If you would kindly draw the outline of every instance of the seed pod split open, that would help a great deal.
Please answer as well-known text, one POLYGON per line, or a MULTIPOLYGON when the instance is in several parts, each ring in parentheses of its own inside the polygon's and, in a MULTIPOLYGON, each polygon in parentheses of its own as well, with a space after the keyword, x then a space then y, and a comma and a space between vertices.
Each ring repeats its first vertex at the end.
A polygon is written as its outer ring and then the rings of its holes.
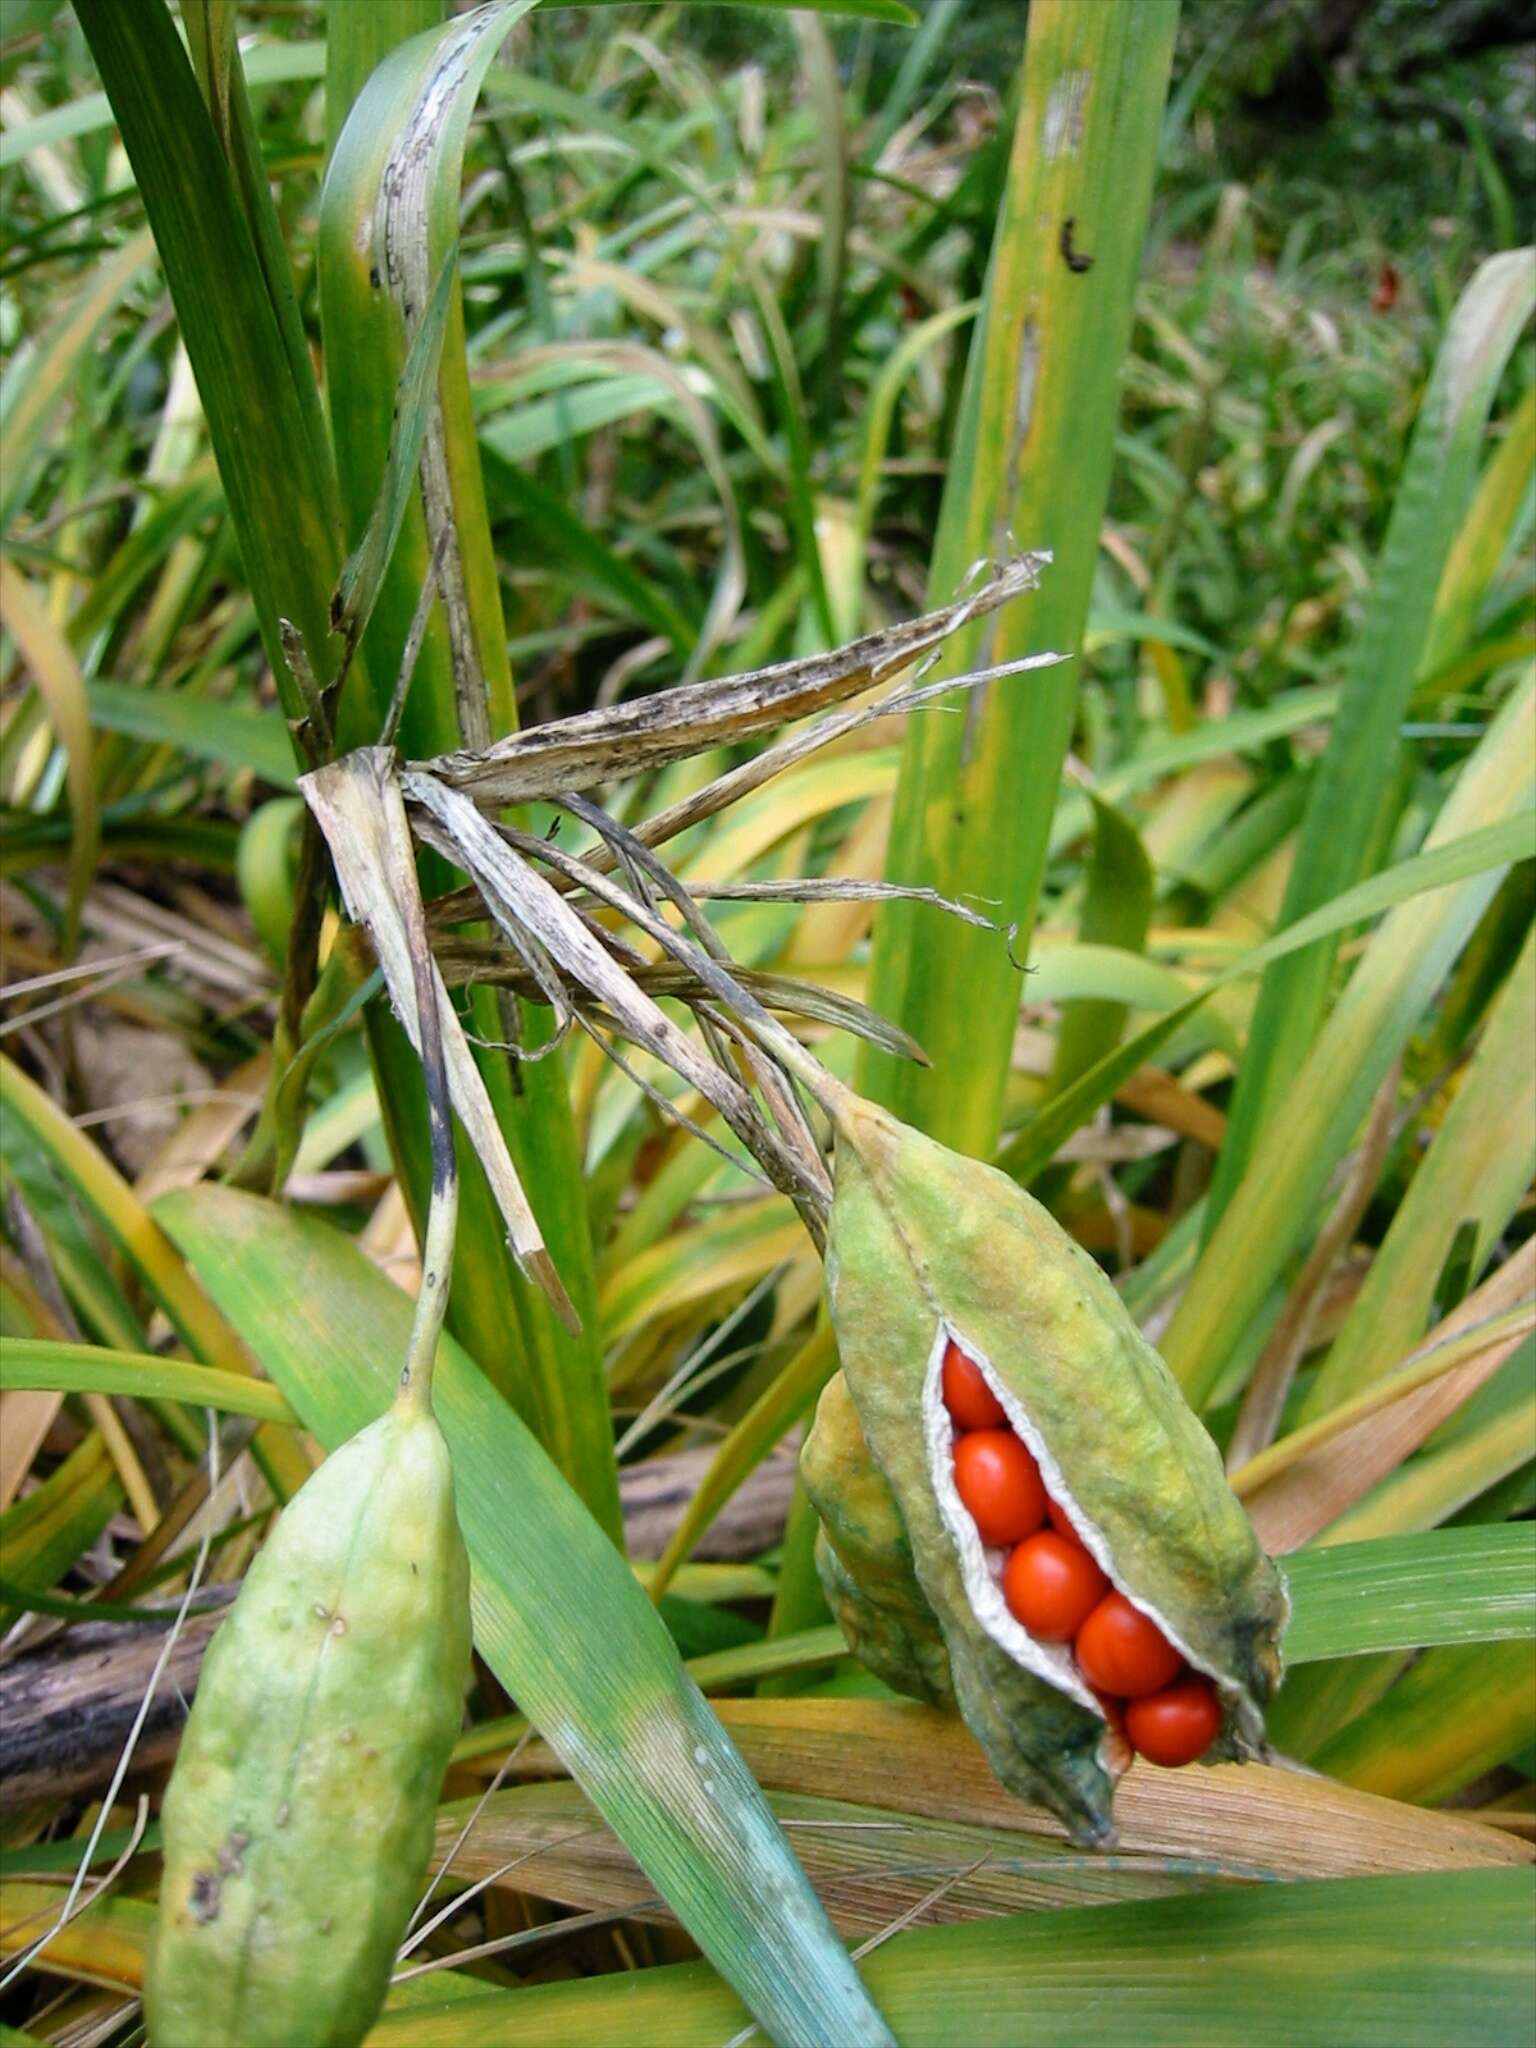
MULTIPOLYGON (((873 1497, 832 1382, 803 1455, 806 1479, 844 1573, 887 1625, 896 1584, 907 1635, 926 1606, 932 1643, 943 1643, 958 1705, 1007 1787, 1053 1808, 1080 1840, 1104 1842, 1112 1836, 1112 1780, 1130 1758, 1065 1645, 1038 1641, 1011 1615, 999 1587, 1002 1553, 987 1550, 953 1483, 954 1433, 940 1385, 945 1347, 952 1338, 979 1368, 1078 1536, 1119 1592, 1153 1620, 1191 1667, 1216 1685, 1223 1728, 1209 1755, 1242 1758, 1265 1754, 1263 1709, 1280 1677, 1279 1639, 1288 1612, 1283 1584, 1226 1481, 1214 1444, 1101 1270, 1019 1186, 995 1170, 959 1156, 841 1090, 829 1103, 837 1131, 836 1183, 827 1253, 828 1290, 847 1389, 870 1464, 885 1483, 903 1540, 877 1572, 850 1539, 850 1522, 873 1526, 868 1510, 856 1514, 836 1474, 842 1456, 855 1502, 873 1497)), ((833 1601, 846 1628, 852 1602, 833 1601)))

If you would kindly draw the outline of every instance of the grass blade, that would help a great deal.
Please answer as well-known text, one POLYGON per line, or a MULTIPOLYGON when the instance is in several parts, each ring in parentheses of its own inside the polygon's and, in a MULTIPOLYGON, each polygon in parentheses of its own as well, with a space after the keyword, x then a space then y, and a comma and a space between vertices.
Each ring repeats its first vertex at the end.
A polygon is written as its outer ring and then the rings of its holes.
POLYGON ((1385 1797, 1429 1803, 1449 1796, 1528 1744, 1536 1709, 1536 1660, 1525 1643, 1449 1647, 1432 1651, 1414 1663, 1377 1706, 1370 1708, 1321 1747, 1312 1760, 1316 1767, 1352 1785, 1385 1797))
POLYGON ((330 674, 328 600, 341 557, 329 509, 336 501, 329 456, 312 431, 315 395, 301 389, 244 209, 185 52, 161 0, 126 11, 109 0, 77 0, 76 10, 110 99, 144 200, 197 382, 267 653, 288 717, 302 718, 305 702, 284 655, 278 620, 288 618, 299 629, 316 675, 330 674))
MULTIPOLYGON (((27 1589, 47 1590, 96 1541, 123 1501, 123 1489, 101 1435, 93 1430, 33 1491, 0 1514, 0 1552, 4 1555, 6 1576, 27 1589)), ((0 1630, 9 1630, 20 1609, 0 1601, 0 1630)))
MULTIPOLYGON (((153 239, 140 232, 94 269, 79 295, 69 300, 34 346, 14 352, 0 381, 0 529, 7 529, 30 489, 34 458, 42 446, 55 409, 74 382, 80 359, 105 319, 154 252, 153 239)), ((0 138, 0 149, 13 138, 9 132, 0 138)))
MULTIPOLYGON (((43 1158, 123 1256, 190 1350, 207 1364, 235 1374, 250 1376, 250 1361, 237 1336, 189 1271, 177 1250, 132 1189, 91 1142, 11 1060, 0 1055, 0 1122, 8 1151, 25 1147, 43 1158)), ((262 1431, 254 1446, 268 1478, 284 1499, 303 1484, 312 1468, 300 1449, 284 1431, 262 1431)))
MULTIPOLYGON (((1069 1136, 1136 1074, 1217 989, 1262 970, 1271 961, 1382 910, 1462 880, 1500 870, 1523 855, 1530 833, 1524 814, 1502 824, 1477 828, 1445 843, 1432 846, 1357 887, 1267 941, 1222 971, 1206 988, 1130 1039, 1044 1108, 1000 1153, 997 1164, 1026 1183, 1044 1168, 1069 1136)), ((1117 969, 1113 982, 1099 981, 1109 996, 1124 996, 1133 972, 1143 995, 1165 986, 1164 976, 1151 973, 1157 963, 1130 962, 1117 969)), ((1091 956, 1083 964, 1088 970, 1095 966, 1091 956)))
MULTIPOLYGON (((1197 1405, 1210 1394, 1247 1324, 1317 1212, 1322 1190, 1398 1050, 1417 1026, 1426 1004, 1475 927, 1498 885, 1497 869, 1450 892, 1431 894, 1401 905, 1384 921, 1284 1098, 1284 1111, 1267 1128, 1166 1334, 1162 1348, 1170 1366, 1197 1405)), ((1536 739, 1536 689, 1528 682, 1501 711, 1464 767, 1429 836, 1426 852, 1443 847, 1471 821, 1503 816, 1529 829, 1529 762, 1536 739)))
MULTIPOLYGON (((874 1953, 866 1966, 905 2048, 950 2048, 958 2036, 992 2043, 1017 2039, 1020 2012, 1051 2042, 1093 2048, 1123 2036, 1196 2048, 1230 2048, 1238 2011, 1246 2048, 1294 2048, 1298 2040, 1325 2039, 1335 2048, 1405 2048, 1431 2013, 1436 2036, 1465 2048, 1504 2048, 1536 2027, 1529 1964, 1532 1926, 1531 1886, 1524 1871, 1488 1871, 1304 1884, 993 1919, 903 1933, 874 1953)), ((675 1965, 632 1976, 518 1989, 382 2016, 374 2038, 378 2048, 580 2048, 596 2040, 623 2038, 627 2048, 721 2048, 742 2023, 741 2007, 698 1965, 675 1965)))
MULTIPOLYGON (((365 83, 335 146, 321 203, 321 298, 328 357, 350 373, 330 380, 329 398, 349 539, 363 534, 392 465, 399 475, 395 394, 432 286, 457 247, 463 151, 477 92, 506 32, 529 12, 534 0, 504 0, 400 43, 365 83)), ((503 1054, 487 1051, 478 1062, 522 1184, 535 1191, 538 1221, 583 1327, 572 1336, 512 1269, 481 1174, 465 1170, 451 1325, 512 1399, 616 1541, 622 1530, 580 1157, 562 1067, 554 1058, 511 1066, 503 1054)), ((413 491, 363 639, 365 673, 343 698, 340 726, 344 742, 372 741, 379 729, 432 561, 440 592, 400 723, 401 744, 414 754, 485 742, 516 727, 515 703, 467 371, 461 292, 454 281, 422 450, 422 492, 413 491)), ((420 1082, 398 1033, 381 1017, 370 1027, 395 1152, 414 1211, 422 1214, 430 1173, 420 1082)), ((543 1012, 501 1006, 488 989, 472 999, 472 1028, 491 1045, 515 1035, 536 1050, 549 1028, 543 1012)))
MULTIPOLYGON (((476 1644, 484 1658, 560 1749, 580 1781, 723 1974, 737 1985, 773 2039, 819 2048, 828 2040, 879 2043, 888 2038, 750 1777, 696 1688, 684 1676, 664 1626, 635 1579, 532 1437, 456 1345, 445 1338, 434 1382, 435 1407, 454 1456, 460 1516, 473 1563, 476 1644), (766 1886, 777 1900, 771 1922, 760 1913, 766 1886)), ((307 1425, 332 1449, 387 1405, 404 1351, 412 1306, 350 1242, 323 1224, 235 1190, 204 1187, 164 1198, 156 1212, 307 1425)))
POLYGON ((10 1336, 0 1359, 0 1389, 33 1388, 169 1399, 291 1426, 298 1418, 275 1387, 250 1375, 143 1354, 124 1353, 93 1346, 10 1336))
POLYGON ((91 679, 85 684, 91 723, 98 728, 169 746, 192 757, 250 770, 261 780, 278 788, 292 788, 295 779, 291 743, 280 723, 259 712, 180 691, 146 688, 120 682, 91 679))
MULTIPOLYGON (((1079 928, 1080 941, 1085 945, 1110 947, 1132 956, 1141 954, 1150 921, 1154 886, 1152 867, 1138 832, 1130 820, 1101 798, 1093 796, 1094 840, 1079 928)), ((1053 1092, 1064 1090, 1111 1052, 1120 1039, 1126 1016, 1125 1004, 1086 998, 1066 1004, 1061 1020, 1051 1081, 1053 1092)))
MULTIPOLYGON (((1007 535, 1056 553, 1041 586, 984 633, 960 634, 948 658, 972 668, 1045 647, 1075 655, 1081 646, 1111 465, 1121 362, 1127 344, 1178 6, 1135 0, 1109 7, 1034 0, 1028 24, 1021 107, 982 314, 973 338, 959 441, 952 458, 929 587, 936 601, 949 598, 975 559, 1007 551, 1007 535)), ((885 871, 893 880, 929 886, 1019 926, 1018 955, 1032 928, 1079 681, 1071 665, 1011 688, 994 687, 967 707, 909 721, 885 871)), ((999 1128, 1022 979, 1000 939, 950 923, 935 933, 898 903, 877 916, 870 1002, 925 1047, 931 1072, 869 1054, 862 1067, 864 1092, 956 1148, 989 1157, 999 1128)))
POLYGON ((99 854, 101 835, 91 723, 85 687, 73 650, 37 594, 10 561, 0 557, 0 620, 14 639, 45 706, 54 734, 66 757, 72 829, 62 942, 64 958, 72 957, 79 939, 81 909, 99 854))
POLYGON ((1536 1066, 1531 1053, 1531 1019, 1536 1016, 1536 933, 1531 934, 1495 1005, 1483 1036, 1444 1119, 1372 1263, 1364 1285, 1319 1372, 1308 1397, 1307 1412, 1315 1416, 1362 1389, 1409 1352, 1422 1336, 1455 1235, 1469 1222, 1477 1226, 1467 1281, 1475 1284, 1536 1172, 1536 1066))
MULTIPOLYGON (((1366 621, 1356 644, 1328 749, 1315 777, 1281 913, 1289 922, 1357 881, 1369 868, 1372 842, 1389 817, 1399 757, 1398 731, 1429 642, 1435 595, 1474 486, 1486 418, 1506 362, 1536 302, 1536 269, 1528 251, 1512 251, 1485 262, 1462 297, 1440 352, 1396 498, 1366 621)), ((1327 1003, 1338 942, 1331 941, 1272 967, 1261 989, 1206 1211, 1208 1243, 1255 1156, 1261 1133, 1280 1105, 1287 1082, 1315 1043, 1327 1003)))
POLYGON ((1285 1573, 1295 1606, 1285 1643, 1287 1665, 1371 1652, 1500 1639, 1527 1639, 1536 1633, 1536 1525, 1528 1523, 1444 1530, 1296 1552, 1285 1561, 1285 1573))

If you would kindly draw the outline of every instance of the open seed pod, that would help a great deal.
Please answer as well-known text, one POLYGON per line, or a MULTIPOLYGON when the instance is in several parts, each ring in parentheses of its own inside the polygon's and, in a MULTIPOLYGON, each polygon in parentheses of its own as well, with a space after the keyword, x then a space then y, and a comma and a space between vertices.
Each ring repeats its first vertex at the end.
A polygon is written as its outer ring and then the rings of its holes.
MULTIPOLYGON (((1038 1465, 1048 1491, 1111 1582, 1217 1690, 1223 1725, 1207 1755, 1243 1759, 1265 1754, 1264 1707, 1278 1681, 1287 1595, 1226 1479, 1213 1442, 1100 1269, 1021 1188, 998 1171, 953 1153, 841 1089, 826 1101, 838 1134, 826 1275, 843 1370, 868 1457, 886 1482, 902 1531, 873 1568, 854 1537, 875 1539, 874 1490, 838 1395, 826 1397, 805 1451, 805 1473, 838 1561, 873 1610, 888 1613, 906 1563, 948 1657, 956 1702, 1008 1789, 1049 1806, 1083 1842, 1111 1839, 1113 1778, 1130 1758, 1066 1645, 1037 1640, 1010 1613, 999 1584, 1001 1553, 987 1550, 954 1485, 954 1431, 940 1385, 945 1350, 952 1339, 976 1365, 1038 1465)), ((852 1605, 834 1573, 828 1590, 846 1629, 852 1605)), ((863 1652, 871 1627, 857 1612, 849 1640, 863 1652)), ((887 1655, 870 1661, 894 1685, 897 1663, 887 1655)), ((902 1599, 909 1635, 916 1624, 909 1594, 902 1599)))

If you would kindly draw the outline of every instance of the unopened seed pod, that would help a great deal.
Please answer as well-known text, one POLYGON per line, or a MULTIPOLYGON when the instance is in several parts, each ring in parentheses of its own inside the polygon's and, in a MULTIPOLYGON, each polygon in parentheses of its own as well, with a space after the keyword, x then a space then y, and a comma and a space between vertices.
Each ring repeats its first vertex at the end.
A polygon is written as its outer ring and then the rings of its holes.
MULTIPOLYGON (((1111 1839, 1113 1781, 1130 1754, 1064 1643, 1035 1640, 1009 1610, 1000 1588, 1001 1554, 988 1552, 953 1483, 954 1429, 942 1395, 942 1362, 952 1341, 975 1363, 1037 1464, 1050 1496, 1114 1587, 1154 1622, 1191 1668, 1214 1682, 1222 1725, 1208 1755, 1243 1759, 1265 1754, 1263 1709, 1280 1677, 1279 1641, 1288 1610, 1283 1584, 1228 1483, 1212 1440, 1099 1267, 1028 1194, 1000 1172, 951 1152, 853 1096, 835 1098, 836 1173, 827 1258, 828 1294, 854 1421, 830 1386, 802 1456, 806 1478, 842 1572, 876 1615, 888 1611, 894 1578, 908 1637, 929 1636, 911 1669, 938 1668, 941 1646, 958 1706, 1008 1789, 1049 1806, 1086 1843, 1111 1839), (884 1484, 891 1511, 863 1554, 848 1532, 876 1528, 865 1503, 876 1497, 869 1467, 884 1484)), ((834 1577, 828 1591, 845 1628, 854 1603, 834 1577)), ((893 1685, 894 1659, 874 1666, 893 1685)))
POLYGON ((151 2048, 355 2048, 371 2027, 386 1994, 394 1957, 427 1871, 443 1772, 460 1726, 470 1644, 467 1559, 457 1520, 449 1452, 427 1403, 404 1400, 330 1456, 281 1515, 211 1646, 163 1806, 164 1878, 144 1997, 151 2048))

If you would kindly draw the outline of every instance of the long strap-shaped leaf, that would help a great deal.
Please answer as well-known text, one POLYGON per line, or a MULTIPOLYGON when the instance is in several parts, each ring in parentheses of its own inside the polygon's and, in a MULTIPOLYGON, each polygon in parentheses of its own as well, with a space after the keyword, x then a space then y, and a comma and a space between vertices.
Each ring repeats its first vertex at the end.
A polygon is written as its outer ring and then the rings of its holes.
MULTIPOLYGON (((633 1576, 530 1434, 452 1339, 444 1339, 434 1382, 434 1405, 453 1454, 460 1516, 472 1558, 475 1637, 480 1652, 533 1719, 722 1974, 735 1986, 773 2040, 806 2048, 886 2043, 890 2038, 745 1766, 694 1683, 685 1676, 664 1625, 633 1576)), ((307 1426, 332 1448, 383 1411, 404 1352, 411 1306, 350 1241, 322 1223, 233 1190, 205 1187, 165 1197, 156 1214, 307 1426)))
MULTIPOLYGON (((1176 0, 1116 0, 1113 5, 1031 0, 1021 107, 981 316, 973 339, 960 430, 950 463, 930 586, 935 599, 947 598, 973 559, 1019 547, 1052 549, 1055 559, 1038 592, 954 645, 951 674, 1039 647, 1080 652, 1112 459, 1120 367, 1129 334, 1178 8, 1176 0)), ((1021 984, 1018 967, 1034 915, 1077 697, 1078 672, 1067 666, 1018 690, 982 693, 950 716, 913 721, 907 731, 886 871, 892 878, 986 905, 1023 935, 1012 950, 991 934, 920 926, 907 905, 886 906, 878 916, 870 1001, 924 1046, 933 1069, 908 1069, 884 1055, 866 1055, 862 1090, 949 1145, 989 1157, 1001 1118, 1021 984)))
MULTIPOLYGON (((92 266, 81 289, 61 305, 38 338, 13 349, 0 382, 0 529, 9 530, 16 511, 24 502, 46 443, 46 436, 56 409, 71 387, 81 358, 97 331, 152 254, 153 243, 147 232, 132 236, 117 251, 92 266)), ((0 138, 0 152, 13 138, 15 130, 0 138)))
POLYGON ((0 559, 0 621, 14 641, 40 696, 54 734, 66 756, 71 818, 69 877, 62 938, 66 955, 72 955, 79 941, 81 909, 92 878, 100 846, 100 818, 97 794, 95 753, 86 689, 75 654, 33 585, 10 560, 0 559))
MULTIPOLYGON (((1371 1098, 1494 894, 1500 874, 1496 868, 1459 886, 1400 904, 1380 927, 1303 1065, 1291 1078, 1293 1110, 1269 1123, 1161 1346, 1170 1366, 1196 1404, 1207 1398, 1242 1333, 1299 1240, 1313 1225, 1326 1179, 1350 1143, 1371 1098)), ((1501 819, 1525 837, 1514 858, 1529 849, 1531 824, 1529 766, 1536 729, 1536 686, 1527 680, 1504 707, 1464 767, 1428 838, 1427 852, 1450 846, 1475 821, 1501 819)))
MULTIPOLYGON (((1293 2048, 1302 2041, 1327 2041, 1331 2048, 1396 2048, 1433 2039, 1466 2048, 1506 2048, 1536 2025, 1530 1994, 1531 1890, 1528 1872, 1501 1870, 1299 1884, 987 1919, 904 1932, 871 1957, 869 1968, 906 2048, 950 2048, 956 2042, 1050 2041, 1057 2048, 1098 2048, 1121 2039, 1184 2048, 1293 2048)), ((377 2048, 583 2048, 594 2041, 624 2040, 625 2048, 721 2048, 739 2026, 740 2012, 698 1966, 677 1965, 634 1977, 589 1979, 386 2013, 373 2036, 377 2048)))
POLYGON ((1470 1279, 1479 1277, 1536 1171, 1536 1062, 1532 1059, 1531 1028, 1536 1012, 1536 932, 1534 928, 1488 1014, 1486 1026, 1443 1122, 1392 1221, 1359 1294, 1330 1348, 1308 1402, 1314 1415, 1358 1393, 1414 1347, 1430 1318, 1437 1283, 1458 1230, 1468 1221, 1476 1224, 1470 1279))
MULTIPOLYGON (((1528 1956, 1532 1934, 1529 1872, 1505 1867, 1236 1887, 1232 1891, 987 1917, 903 1933, 871 1957, 870 1972, 899 2025, 904 2048, 950 2048, 955 2041, 1017 2043, 1022 2011, 1045 2041, 1080 2048, 1129 2037, 1155 2048, 1229 2048, 1239 2008, 1244 2048, 1293 2048, 1298 2041, 1325 2041, 1333 2048, 1404 2048, 1453 2040, 1459 2048, 1499 2048, 1530 2037, 1533 2025, 1528 1956)), ((448 1970, 398 1983, 369 2040, 371 2048, 589 2048, 594 2041, 632 2048, 720 2048, 741 2029, 741 2007, 703 1965, 694 1963, 501 1989, 448 1970)), ((148 1902, 114 1891, 100 1898, 52 1943, 49 1962, 59 1973, 131 1993, 139 1988, 154 1912, 148 1902)), ((11 1953, 58 1904, 58 1884, 16 1878, 0 1893, 0 1952, 11 1953)), ((934 1881, 954 1886, 975 1862, 975 1840, 946 1831, 934 1881)), ((0 2032, 0 2048, 37 2039, 0 2032)), ((572 1814, 555 1831, 570 1835, 572 1814)))
MULTIPOLYGON (((295 623, 316 679, 329 680, 338 648, 329 631, 328 606, 342 562, 331 454, 320 435, 307 355, 296 351, 275 268, 278 238, 265 182, 253 175, 247 127, 239 122, 227 132, 246 177, 240 187, 163 0, 82 0, 78 12, 119 122, 155 237, 196 381, 265 645, 290 719, 307 711, 304 693, 285 652, 279 620, 295 623)), ((615 1536, 620 1527, 612 1441, 595 1338, 562 1348, 558 1323, 531 1293, 506 1310, 515 1272, 503 1249, 491 1194, 477 1172, 465 1176, 455 1324, 537 1426, 615 1536)), ((595 1289, 570 1116, 551 1063, 527 1069, 523 1126, 513 1150, 526 1183, 539 1189, 546 1227, 568 1286, 595 1330, 595 1289)), ((378 1027, 373 1040, 386 1123, 407 1193, 425 1200, 427 1145, 414 1057, 399 1035, 378 1027)), ((350 465, 347 475, 363 477, 360 536, 380 490, 398 364, 386 357, 379 458, 350 465)), ((341 356, 353 377, 379 353, 366 336, 341 356)), ((502 1064, 492 1091, 505 1128, 512 1088, 502 1064)), ((493 1005, 476 1019, 483 1036, 501 1038, 493 1005)), ((221 38, 208 46, 219 67, 239 62, 221 38)), ((503 642, 498 611, 487 649, 503 642)), ((450 723, 437 736, 444 745, 459 737, 450 723)), ((347 695, 364 701, 354 674, 347 695)))
POLYGON ((330 513, 336 489, 328 450, 317 436, 314 392, 300 388, 309 364, 294 365, 231 170, 163 0, 123 8, 117 0, 77 0, 76 7, 137 177, 197 384, 267 652, 289 718, 302 717, 305 702, 284 653, 278 619, 287 617, 299 629, 315 674, 327 674, 327 602, 340 564, 339 541, 330 513))
MULTIPOLYGON (((39 1154, 105 1233, 196 1357, 224 1372, 249 1373, 249 1361, 238 1337, 129 1185, 104 1156, 39 1086, 8 1058, 0 1054, 0 1136, 11 1159, 22 1146, 39 1154)), ((284 1498, 299 1489, 311 1469, 301 1450, 280 1433, 264 1431, 255 1444, 269 1479, 284 1498)))
MULTIPOLYGON (((450 268, 457 241, 464 141, 481 80, 507 30, 528 11, 532 0, 500 0, 399 42, 362 84, 335 147, 320 207, 320 282, 330 410, 349 541, 361 545, 359 582, 345 624, 363 631, 364 670, 344 690, 338 718, 343 745, 378 739, 390 699, 404 688, 399 730, 407 752, 478 744, 516 724, 495 553, 485 506, 466 362, 462 305, 450 268), (443 322, 436 374, 423 376, 435 347, 429 328, 443 322), (414 675, 406 686, 412 637, 420 641, 414 675)), ((451 1325, 533 1427, 617 1541, 621 1526, 581 1158, 560 1060, 544 1059, 512 1066, 493 1046, 517 1037, 534 1046, 548 1022, 534 1010, 509 1019, 492 989, 470 996, 471 1028, 485 1045, 476 1062, 516 1170, 537 1211, 540 1230, 585 1330, 573 1335, 507 1262, 485 1181, 465 1162, 451 1325)), ((411 1052, 385 1018, 373 1016, 370 1035, 402 1182, 416 1211, 424 1211, 428 1144, 411 1052)), ((426 9, 392 5, 386 17, 348 21, 331 88, 356 92, 363 65, 426 9)))
MULTIPOLYGON (((1003 1150, 996 1163, 1026 1184, 1049 1163, 1061 1145, 1158 1052, 1183 1022, 1203 1006, 1218 989, 1261 971, 1264 967, 1327 934, 1358 923, 1424 893, 1497 870, 1501 872, 1526 852, 1531 829, 1524 814, 1460 834, 1439 836, 1423 850, 1349 890, 1232 962, 1195 994, 1169 1010, 1102 1059, 1067 1090, 1050 1101, 1003 1150)), ((1115 985, 1075 991, 1121 995, 1134 991, 1146 1008, 1171 1000, 1171 983, 1149 963, 1132 956, 1119 956, 1115 985), (1138 973, 1134 985, 1124 979, 1127 963, 1138 973)))
MULTIPOLYGON (((1282 921, 1291 923, 1363 877, 1397 773, 1399 729, 1428 644, 1437 591, 1475 482, 1486 417, 1510 353, 1536 302, 1536 267, 1531 250, 1515 250, 1485 262, 1465 291, 1447 331, 1414 436, 1373 587, 1370 609, 1355 648, 1327 751, 1316 775, 1282 906, 1282 921)), ((1206 1204, 1205 1232, 1208 1242, 1253 1158, 1261 1133, 1321 1027, 1339 939, 1334 937, 1272 966, 1262 984, 1229 1114, 1227 1135, 1206 1204)))
MULTIPOLYGON (((349 913, 368 928, 397 1014, 419 1056, 422 1052, 422 1017, 431 1020, 431 1006, 418 1007, 415 967, 404 907, 417 892, 414 853, 401 799, 392 772, 393 758, 386 749, 361 749, 303 779, 301 786, 326 838, 349 913)), ((429 961, 452 1103, 487 1174, 520 1264, 571 1327, 578 1327, 576 1313, 548 1253, 499 1128, 485 1086, 435 961, 429 961)))
POLYGON ((174 1399, 273 1422, 297 1423, 291 1409, 276 1389, 253 1375, 149 1354, 118 1351, 94 1345, 10 1336, 0 1357, 0 1392, 26 1387, 78 1392, 92 1391, 148 1399, 174 1399))

